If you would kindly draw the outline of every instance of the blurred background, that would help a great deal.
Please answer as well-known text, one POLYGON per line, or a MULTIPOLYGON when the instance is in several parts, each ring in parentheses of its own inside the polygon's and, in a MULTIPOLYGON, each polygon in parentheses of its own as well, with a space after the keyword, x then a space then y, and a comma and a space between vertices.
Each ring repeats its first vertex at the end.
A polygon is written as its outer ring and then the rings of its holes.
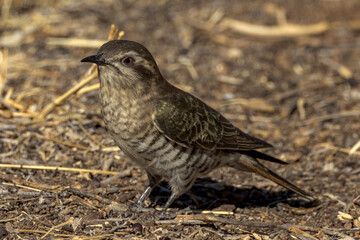
MULTIPOLYGON (((70 216, 80 219, 82 228, 62 229, 63 234, 110 234, 113 225, 91 227, 95 219, 117 216, 114 209, 110 211, 106 201, 95 201, 85 204, 72 193, 60 197, 68 204, 58 203, 53 195, 64 191, 69 186, 100 195, 109 200, 128 205, 139 196, 147 180, 146 175, 115 147, 101 120, 96 73, 80 61, 84 57, 95 54, 100 46, 107 41, 112 23, 120 32, 121 38, 139 42, 148 48, 156 60, 164 77, 172 84, 200 98, 219 111, 241 129, 274 145, 265 151, 291 164, 284 166, 268 165, 284 177, 318 196, 322 202, 321 207, 299 211, 300 203, 287 200, 291 193, 260 177, 230 169, 220 169, 195 184, 191 193, 179 199, 172 207, 181 209, 190 205, 194 209, 228 211, 230 218, 295 224, 314 226, 310 239, 326 239, 331 236, 360 237, 360 103, 360 0, 327 0, 221 1, 217 0, 195 1, 142 0, 136 1, 33 1, 1 0, 0 5, 0 175, 2 181, 0 188, 5 194, 0 194, 0 219, 20 218, 0 227, 0 236, 12 236, 11 229, 31 229, 46 232, 50 227, 67 221, 70 216), (30 201, 24 192, 48 191, 49 197, 40 200, 40 196, 34 195, 30 201), (86 172, 50 170, 47 166, 90 169, 86 172), (123 173, 108 184, 108 177, 115 172, 123 173), (18 165, 24 165, 43 170, 17 169, 18 165), (18 193, 9 193, 9 186, 16 184, 18 193), (332 234, 323 231, 326 226, 336 229, 332 234), (91 172, 99 169, 113 173, 91 172), (46 224, 42 221, 50 216, 51 221, 46 224), (33 215, 39 216, 36 221, 30 220, 33 215), (38 189, 32 191, 19 185, 38 189), (83 86, 76 85, 85 79, 83 86)), ((251 232, 244 231, 233 225, 223 225, 217 228, 206 226, 209 230, 201 237, 193 225, 179 227, 167 226, 168 232, 152 233, 159 225, 147 226, 140 221, 142 228, 140 232, 129 222, 125 222, 121 231, 127 236, 180 238, 185 236, 229 239, 234 236, 255 238, 251 232)), ((262 229, 261 238, 289 239, 290 235, 300 238, 302 233, 283 230, 262 229)), ((147 203, 151 206, 162 206, 169 193, 163 188, 158 188, 147 203)), ((23 231, 24 236, 34 236, 35 232, 23 231)))

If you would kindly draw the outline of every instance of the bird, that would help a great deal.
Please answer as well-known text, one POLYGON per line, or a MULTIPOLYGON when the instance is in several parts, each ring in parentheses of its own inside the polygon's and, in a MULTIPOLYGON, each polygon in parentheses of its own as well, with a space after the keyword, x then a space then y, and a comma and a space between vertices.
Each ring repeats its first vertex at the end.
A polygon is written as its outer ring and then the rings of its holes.
POLYGON ((216 168, 225 167, 232 167, 241 171, 254 172, 296 193, 308 201, 314 201, 313 196, 280 176, 261 163, 258 159, 283 164, 287 163, 257 150, 273 146, 269 143, 245 133, 235 126, 220 113, 196 97, 172 85, 163 77, 155 60, 147 48, 137 42, 126 40, 112 40, 102 45, 96 54, 83 58, 81 62, 96 63, 100 85, 99 95, 101 106, 101 112, 105 125, 116 144, 128 157, 146 172, 149 182, 141 196, 132 204, 133 209, 141 209, 152 191, 161 181, 166 181, 172 193, 159 214, 164 215, 166 211, 179 196, 188 191, 198 177, 203 177, 216 168))

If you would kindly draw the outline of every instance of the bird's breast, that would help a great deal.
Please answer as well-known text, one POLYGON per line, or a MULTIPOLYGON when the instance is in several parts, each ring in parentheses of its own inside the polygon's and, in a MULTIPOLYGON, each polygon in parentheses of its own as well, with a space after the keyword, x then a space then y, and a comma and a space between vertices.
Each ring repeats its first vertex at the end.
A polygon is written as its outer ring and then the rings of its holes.
POLYGON ((142 97, 137 98, 129 97, 127 92, 123 90, 115 90, 104 87, 100 89, 101 110, 104 121, 107 127, 110 132, 121 137, 125 139, 129 139, 140 134, 146 130, 152 123, 151 117, 152 109, 145 106, 144 101, 142 97))

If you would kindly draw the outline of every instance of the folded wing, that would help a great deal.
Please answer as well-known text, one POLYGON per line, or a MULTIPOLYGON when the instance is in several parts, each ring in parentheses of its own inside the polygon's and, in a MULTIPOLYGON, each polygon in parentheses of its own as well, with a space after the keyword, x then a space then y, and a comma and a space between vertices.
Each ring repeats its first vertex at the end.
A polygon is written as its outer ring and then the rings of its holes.
POLYGON ((184 146, 194 146, 209 150, 225 150, 244 151, 267 147, 271 147, 271 145, 259 139, 249 136, 234 126, 224 117, 218 112, 210 107, 200 100, 180 90, 178 94, 172 94, 159 100, 156 105, 155 111, 153 114, 153 122, 159 131, 165 134, 167 138, 184 146))

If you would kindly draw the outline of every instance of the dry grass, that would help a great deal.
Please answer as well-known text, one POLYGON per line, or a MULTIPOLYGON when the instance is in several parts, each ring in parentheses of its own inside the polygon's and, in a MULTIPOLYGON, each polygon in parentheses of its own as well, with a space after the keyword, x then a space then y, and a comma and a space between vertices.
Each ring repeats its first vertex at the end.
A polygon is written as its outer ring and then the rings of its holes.
MULTIPOLYGON (((306 4, 302 1, 279 1, 275 3, 259 1, 203 1, 191 2, 169 1, 46 1, 31 1, 1 0, 0 38, 0 239, 178 239, 355 239, 360 237, 360 120, 360 65, 359 4, 357 0, 341 1, 319 1, 306 4), (165 77, 175 85, 198 96, 220 111, 243 130, 271 142, 275 147, 270 153, 290 163, 283 167, 269 165, 281 175, 319 196, 322 204, 318 206, 309 206, 286 191, 261 178, 229 169, 221 169, 212 173, 211 178, 198 180, 189 194, 181 197, 173 206, 173 210, 184 210, 171 220, 149 221, 152 211, 142 213, 140 217, 134 219, 125 214, 130 204, 139 196, 147 181, 144 172, 130 162, 114 144, 105 129, 100 114, 97 96, 98 83, 96 69, 79 64, 79 60, 94 53, 103 42, 122 37, 142 42, 153 52, 165 77)), ((152 208, 160 209, 167 197, 168 191, 158 187, 147 204, 152 208)))

